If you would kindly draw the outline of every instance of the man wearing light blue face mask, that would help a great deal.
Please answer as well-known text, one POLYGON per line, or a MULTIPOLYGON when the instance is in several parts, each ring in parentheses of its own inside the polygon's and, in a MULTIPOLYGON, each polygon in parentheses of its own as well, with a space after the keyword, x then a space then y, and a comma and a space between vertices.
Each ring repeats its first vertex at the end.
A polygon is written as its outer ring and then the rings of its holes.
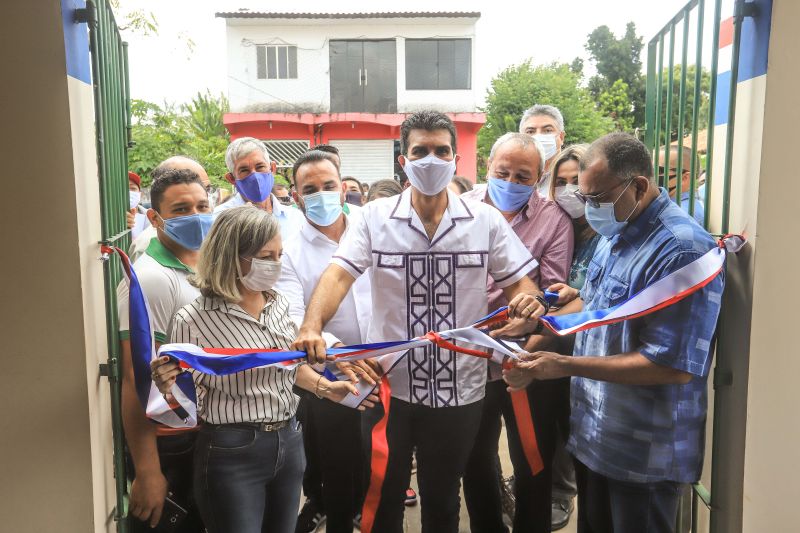
MULTIPOLYGON (((685 486, 698 480, 702 470, 707 401, 707 380, 712 358, 711 350, 724 286, 724 270, 702 288, 674 304, 649 315, 576 333, 573 357, 543 351, 531 354, 503 375, 513 389, 525 386, 533 380, 549 380, 571 376, 571 425, 567 449, 574 455, 579 501, 579 524, 588 531, 614 531, 619 533, 675 531, 678 503, 685 486)), ((655 184, 651 154, 644 144, 627 133, 611 133, 592 143, 580 165, 578 198, 585 202, 586 221, 606 239, 601 239, 590 263, 582 290, 562 288, 559 314, 607 309, 620 304, 714 249, 718 243, 685 212, 671 201, 668 192, 655 184)))
MULTIPOLYGON (((178 310, 199 296, 199 291, 187 281, 196 266, 201 244, 213 221, 206 189, 195 171, 186 168, 161 170, 151 187, 152 208, 146 213, 157 235, 150 240, 145 251, 133 264, 147 301, 157 348, 170 337, 173 317, 178 310)), ((147 419, 139 402, 135 387, 129 337, 128 286, 123 282, 117 287, 117 293, 123 374, 122 399, 125 434, 133 466, 131 478, 130 513, 136 520, 132 523, 133 531, 146 531, 158 524, 167 492, 171 492, 174 500, 191 511, 189 517, 176 532, 202 531, 202 525, 192 499, 192 460, 195 431, 169 435, 147 419)))
POLYGON ((561 150, 565 138, 564 119, 559 109, 551 105, 536 104, 524 112, 520 121, 519 132, 533 136, 540 142, 544 150, 545 159, 544 172, 542 178, 537 186, 540 195, 546 197, 549 189, 550 175, 552 165, 561 150))
MULTIPOLYGON (((569 380, 559 380, 530 387, 525 394, 533 415, 533 424, 545 470, 532 476, 523 448, 513 411, 511 398, 503 381, 500 366, 490 362, 482 416, 475 444, 471 453, 464 478, 464 491, 472 532, 505 532, 496 457, 501 430, 501 417, 505 419, 507 441, 515 476, 514 491, 516 502, 513 520, 514 532, 545 533, 551 530, 551 468, 557 425, 561 417, 567 419, 569 380)), ((570 219, 556 203, 542 197, 535 192, 536 185, 543 173, 546 157, 544 148, 536 138, 523 133, 507 133, 498 139, 492 148, 488 162, 487 185, 478 185, 472 191, 462 194, 461 198, 493 205, 503 214, 515 233, 540 265, 527 274, 537 286, 545 287, 567 280, 572 257, 574 236, 570 219)), ((502 291, 490 280, 488 294, 489 308, 494 309, 507 304, 502 291)), ((493 332, 495 336, 517 337, 516 325, 510 324, 493 332)), ((538 343, 542 337, 534 335, 523 346, 528 351, 543 349, 538 343)))
MULTIPOLYGON (((297 532, 313 531, 325 519, 327 531, 334 533, 353 530, 353 520, 360 511, 363 493, 360 423, 361 419, 359 411, 306 394, 301 396, 298 414, 302 421, 307 464, 303 482, 303 489, 306 499, 298 518, 297 532)), ((337 250, 340 241, 360 214, 360 207, 344 204, 345 185, 341 179, 335 156, 327 151, 311 150, 299 157, 292 168, 296 190, 293 194, 295 201, 306 217, 297 238, 284 246, 281 277, 274 287, 289 300, 289 315, 300 327, 312 294, 324 270, 337 250)), ((325 328, 323 335, 328 347, 365 343, 372 310, 369 278, 364 276, 356 281, 325 328)), ((364 361, 354 364, 327 365, 342 378, 355 383, 363 379, 373 383, 380 378, 364 361)))
POLYGON ((235 187, 235 194, 231 199, 217 206, 214 210, 214 217, 224 210, 250 203, 272 214, 278 219, 282 241, 285 243, 294 238, 302 225, 304 218, 299 210, 283 205, 273 193, 275 164, 270 162, 268 151, 264 143, 254 137, 242 137, 231 142, 227 148, 225 160, 228 170, 225 179, 235 187))

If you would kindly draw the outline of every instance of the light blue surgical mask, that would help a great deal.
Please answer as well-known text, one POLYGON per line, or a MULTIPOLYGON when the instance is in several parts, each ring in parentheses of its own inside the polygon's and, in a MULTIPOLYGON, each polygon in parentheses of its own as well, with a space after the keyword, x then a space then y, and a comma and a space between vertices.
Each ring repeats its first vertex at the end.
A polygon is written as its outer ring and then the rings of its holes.
POLYGON ((322 191, 303 196, 303 201, 305 213, 308 219, 318 226, 326 227, 332 225, 339 217, 342 213, 342 204, 341 191, 322 191))
POLYGON ((213 224, 212 214, 208 213, 199 213, 196 214, 171 218, 167 219, 163 219, 164 223, 163 232, 175 242, 181 246, 189 250, 198 250, 213 224))
POLYGON ((609 239, 622 232, 628 223, 628 220, 638 207, 639 203, 638 199, 635 206, 623 221, 617 221, 614 208, 615 204, 621 197, 630 185, 632 178, 619 195, 613 202, 607 203, 599 203, 599 207, 593 207, 588 201, 585 205, 585 217, 590 226, 599 234, 609 239))
POLYGON ((494 177, 489 177, 488 182, 488 192, 493 204, 502 211, 507 212, 514 212, 520 209, 529 201, 530 197, 534 190, 534 187, 520 184, 494 177))

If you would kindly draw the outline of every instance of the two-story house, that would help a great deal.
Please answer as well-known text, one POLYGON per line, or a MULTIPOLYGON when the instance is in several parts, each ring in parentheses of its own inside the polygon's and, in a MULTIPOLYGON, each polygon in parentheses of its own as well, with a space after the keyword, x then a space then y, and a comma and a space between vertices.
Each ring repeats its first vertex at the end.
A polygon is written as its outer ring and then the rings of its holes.
POLYGON ((400 125, 408 114, 427 108, 447 113, 457 126, 459 162, 457 174, 476 179, 476 136, 486 117, 476 109, 482 97, 476 89, 473 62, 475 55, 475 25, 481 13, 473 12, 361 13, 283 13, 242 10, 215 14, 226 21, 229 98, 232 112, 223 119, 232 137, 251 136, 265 140, 279 167, 290 167, 299 153, 318 143, 329 143, 341 150, 342 173, 369 182, 391 177, 400 170, 395 158, 399 153, 400 125))

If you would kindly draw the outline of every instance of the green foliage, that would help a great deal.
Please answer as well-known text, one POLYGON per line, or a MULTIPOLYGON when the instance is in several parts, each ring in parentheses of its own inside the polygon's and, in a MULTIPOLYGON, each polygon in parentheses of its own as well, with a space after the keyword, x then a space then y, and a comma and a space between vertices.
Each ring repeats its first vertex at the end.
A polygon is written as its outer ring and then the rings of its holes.
POLYGON ((130 31, 145 36, 158 35, 159 28, 159 24, 153 12, 142 9, 135 9, 124 11, 120 0, 110 0, 110 4, 117 16, 120 31, 130 31))
POLYGON ((229 140, 229 136, 223 124, 223 114, 229 110, 227 99, 223 96, 215 97, 207 93, 198 93, 191 102, 178 107, 168 104, 162 106, 141 100, 131 100, 132 123, 132 137, 135 144, 129 151, 129 169, 142 176, 143 186, 150 185, 150 173, 160 162, 172 156, 183 155, 193 158, 203 165, 214 185, 231 188, 224 176, 227 171, 224 158, 229 140))
MULTIPOLYGON (((671 93, 672 101, 670 132, 670 141, 679 139, 679 129, 683 136, 691 134, 692 126, 692 114, 694 107, 695 78, 697 71, 695 65, 688 65, 686 72, 687 76, 685 89, 686 93, 686 99, 685 114, 682 126, 679 128, 679 123, 680 85, 682 66, 677 64, 673 68, 673 82, 671 92, 669 88, 669 68, 664 68, 662 72, 662 87, 661 126, 662 130, 661 137, 663 143, 666 125, 665 121, 667 102, 671 93)), ((711 75, 708 70, 701 67, 700 82, 700 95, 698 129, 702 130, 708 127, 709 100, 711 75)))
POLYGON ((618 39, 606 25, 599 26, 588 35, 585 47, 598 73, 589 80, 588 87, 591 93, 599 103, 602 95, 611 91, 614 83, 620 80, 627 85, 627 94, 631 107, 630 112, 615 118, 615 123, 632 124, 627 129, 644 126, 646 79, 642 72, 641 54, 643 47, 643 38, 637 35, 634 22, 628 22, 624 36, 618 39))
POLYGON ((631 131, 633 126, 632 106, 628 94, 629 89, 626 83, 622 80, 618 79, 607 89, 600 93, 598 100, 598 107, 601 113, 613 120, 616 130, 621 131, 631 131))
POLYGON ((544 103, 556 106, 560 109, 564 117, 566 133, 565 144, 590 142, 613 129, 612 121, 601 114, 597 109, 588 91, 579 84, 581 80, 577 62, 572 65, 554 63, 549 65, 532 66, 530 60, 518 65, 512 66, 504 70, 493 79, 487 94, 486 105, 483 110, 486 114, 486 122, 478 134, 478 158, 484 165, 495 139, 508 132, 518 131, 520 118, 525 110, 537 103, 544 103))

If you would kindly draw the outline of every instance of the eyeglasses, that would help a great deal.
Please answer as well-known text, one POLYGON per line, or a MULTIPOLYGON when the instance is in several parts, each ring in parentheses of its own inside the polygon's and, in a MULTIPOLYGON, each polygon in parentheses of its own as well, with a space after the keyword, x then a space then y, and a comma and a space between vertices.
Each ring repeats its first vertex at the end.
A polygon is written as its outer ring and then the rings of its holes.
MULTIPOLYGON (((589 195, 580 193, 579 191, 574 191, 574 195, 583 203, 589 205, 593 208, 600 208, 600 199, 614 190, 623 185, 625 185, 625 189, 631 183, 634 178, 633 176, 624 181, 601 193, 589 195)), ((624 189, 620 195, 620 196, 624 193, 624 189)), ((619 199, 618 195, 617 199, 619 199)))

